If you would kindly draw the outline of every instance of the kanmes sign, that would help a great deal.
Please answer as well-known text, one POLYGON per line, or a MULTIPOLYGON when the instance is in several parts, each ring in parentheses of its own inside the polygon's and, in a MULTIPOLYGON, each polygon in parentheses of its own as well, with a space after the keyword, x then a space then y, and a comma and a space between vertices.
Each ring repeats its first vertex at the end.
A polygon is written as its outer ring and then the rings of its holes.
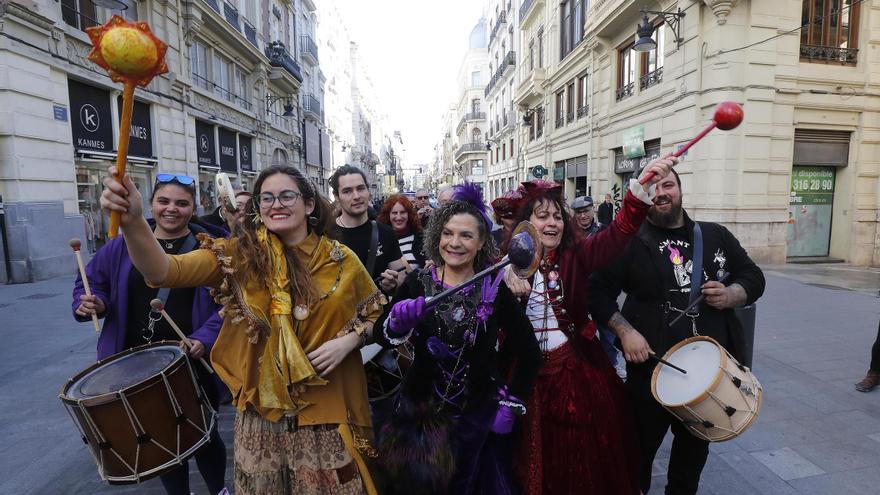
POLYGON ((72 136, 75 148, 79 149, 109 152, 113 151, 113 145, 111 115, 111 100, 107 91, 72 80, 68 80, 69 97, 72 116, 71 121, 72 136))

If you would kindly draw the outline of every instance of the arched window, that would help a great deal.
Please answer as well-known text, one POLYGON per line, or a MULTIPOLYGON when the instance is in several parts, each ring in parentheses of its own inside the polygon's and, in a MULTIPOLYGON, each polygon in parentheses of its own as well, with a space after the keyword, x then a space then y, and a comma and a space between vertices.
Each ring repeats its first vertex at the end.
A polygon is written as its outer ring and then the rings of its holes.
POLYGON ((474 128, 472 131, 472 143, 479 143, 481 140, 481 130, 478 128, 474 128))
POLYGON ((287 153, 284 149, 280 148, 276 148, 273 153, 273 157, 272 164, 275 165, 288 165, 288 158, 287 153))

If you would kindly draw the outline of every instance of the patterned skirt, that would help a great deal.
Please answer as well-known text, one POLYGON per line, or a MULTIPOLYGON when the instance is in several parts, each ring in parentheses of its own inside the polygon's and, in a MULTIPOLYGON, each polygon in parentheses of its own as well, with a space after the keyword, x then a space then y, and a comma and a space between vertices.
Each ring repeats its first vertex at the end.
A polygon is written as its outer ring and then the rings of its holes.
POLYGON ((337 429, 338 425, 321 425, 297 426, 295 418, 286 417, 274 424, 252 411, 239 411, 236 416, 234 433, 235 493, 239 495, 356 495, 367 493, 357 464, 347 449, 342 437, 337 429))

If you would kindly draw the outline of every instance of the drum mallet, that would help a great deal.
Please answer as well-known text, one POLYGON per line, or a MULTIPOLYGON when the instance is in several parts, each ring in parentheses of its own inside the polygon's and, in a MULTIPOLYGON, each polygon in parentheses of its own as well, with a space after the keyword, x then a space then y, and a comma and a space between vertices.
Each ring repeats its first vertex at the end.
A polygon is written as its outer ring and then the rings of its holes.
MULTIPOLYGON (((153 299, 150 303, 152 309, 160 313, 188 348, 192 349, 194 345, 190 339, 186 336, 164 309, 164 305, 160 299, 153 299)), ((204 358, 200 356, 199 360, 201 363, 209 373, 214 374, 214 371, 204 358)))
POLYGON ((649 352, 649 357, 655 360, 664 365, 672 368, 684 374, 687 374, 687 371, 677 366, 672 364, 665 360, 659 357, 655 354, 653 352, 649 352))
MULTIPOLYGON (((721 103, 717 106, 712 120, 708 126, 703 129, 700 133, 671 155, 675 157, 679 157, 716 127, 722 130, 731 130, 739 126, 743 119, 744 115, 742 107, 737 103, 730 101, 726 101, 721 103)), ((643 184, 648 182, 656 175, 652 172, 648 172, 639 182, 643 184)))
MULTIPOLYGON (((81 246, 81 242, 79 238, 74 238, 69 241, 69 244, 74 251, 86 295, 90 297, 92 296, 88 279, 84 267, 80 252, 81 246)), ((101 330, 97 314, 93 312, 91 316, 94 326, 96 332, 100 332, 101 330)))

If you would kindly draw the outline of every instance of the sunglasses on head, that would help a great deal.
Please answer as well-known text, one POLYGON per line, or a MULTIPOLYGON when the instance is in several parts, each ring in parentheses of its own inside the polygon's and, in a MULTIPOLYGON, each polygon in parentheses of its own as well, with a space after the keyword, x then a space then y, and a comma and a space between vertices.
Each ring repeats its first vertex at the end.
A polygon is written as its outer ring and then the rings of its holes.
POLYGON ((193 186, 195 182, 194 178, 184 175, 180 175, 161 173, 156 175, 156 183, 170 183, 175 182, 180 184, 184 186, 193 186))

